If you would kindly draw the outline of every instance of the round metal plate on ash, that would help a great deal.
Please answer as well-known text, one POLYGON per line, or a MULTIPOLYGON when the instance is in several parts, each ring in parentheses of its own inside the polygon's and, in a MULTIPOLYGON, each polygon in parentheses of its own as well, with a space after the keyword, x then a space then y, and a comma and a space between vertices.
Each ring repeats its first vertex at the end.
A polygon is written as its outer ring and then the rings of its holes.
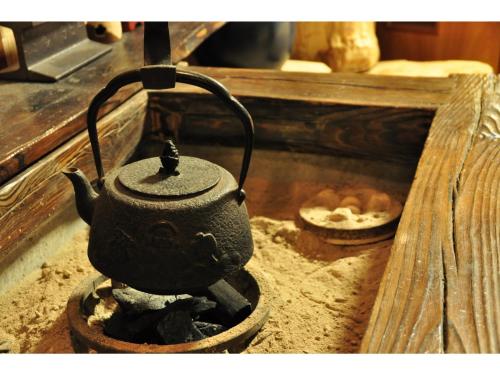
POLYGON ((168 175, 158 171, 163 166, 159 157, 141 160, 124 166, 119 173, 118 178, 121 184, 132 191, 142 194, 161 197, 175 197, 188 195, 198 193, 210 189, 218 183, 221 177, 220 168, 216 165, 208 161, 192 157, 181 156, 179 160, 179 164, 176 170, 177 174, 168 175))
POLYGON ((303 227, 320 235, 326 242, 337 245, 357 245, 376 242, 392 237, 396 231, 398 220, 402 211, 402 204, 388 194, 375 188, 361 187, 345 187, 339 190, 331 188, 324 189, 304 203, 298 213, 303 227))

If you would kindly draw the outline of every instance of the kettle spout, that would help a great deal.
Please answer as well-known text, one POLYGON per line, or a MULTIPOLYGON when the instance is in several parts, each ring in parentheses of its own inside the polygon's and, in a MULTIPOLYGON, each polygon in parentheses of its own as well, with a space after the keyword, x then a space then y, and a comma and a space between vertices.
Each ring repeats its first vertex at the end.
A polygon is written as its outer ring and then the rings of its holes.
POLYGON ((95 202, 99 194, 94 190, 89 181, 82 171, 76 168, 68 168, 62 171, 66 177, 68 177, 72 183, 74 188, 77 212, 80 216, 87 224, 91 224, 95 202))

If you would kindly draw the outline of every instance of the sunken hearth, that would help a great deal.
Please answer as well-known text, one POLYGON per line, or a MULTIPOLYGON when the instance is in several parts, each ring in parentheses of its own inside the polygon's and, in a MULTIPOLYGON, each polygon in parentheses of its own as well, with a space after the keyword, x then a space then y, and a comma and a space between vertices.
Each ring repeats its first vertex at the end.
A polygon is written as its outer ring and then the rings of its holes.
POLYGON ((130 353, 159 352, 240 352, 263 325, 269 313, 269 309, 263 292, 266 288, 265 282, 258 274, 242 270, 235 275, 212 285, 202 292, 194 294, 164 295, 154 295, 138 291, 119 283, 111 283, 105 276, 95 275, 83 282, 70 299, 67 310, 71 331, 73 346, 76 352, 126 352, 130 353))

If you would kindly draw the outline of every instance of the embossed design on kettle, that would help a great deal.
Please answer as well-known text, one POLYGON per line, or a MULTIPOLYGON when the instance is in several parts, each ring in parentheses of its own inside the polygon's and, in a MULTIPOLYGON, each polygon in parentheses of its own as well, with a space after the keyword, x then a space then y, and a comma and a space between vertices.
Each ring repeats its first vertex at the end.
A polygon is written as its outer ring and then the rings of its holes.
POLYGON ((215 237, 212 233, 197 232, 194 239, 191 243, 191 246, 200 249, 204 254, 208 254, 210 258, 214 263, 218 263, 220 261, 217 257, 217 251, 218 247, 217 245, 217 241, 215 237))
POLYGON ((235 252, 227 253, 229 252, 224 252, 221 248, 217 246, 217 241, 213 234, 209 233, 198 232, 195 236, 195 241, 197 246, 201 248, 207 253, 209 253, 211 258, 215 264, 221 264, 224 268, 228 267, 237 266, 241 260, 241 256, 235 252))
POLYGON ((130 261, 132 256, 135 252, 137 247, 135 242, 131 236, 126 233, 122 228, 116 227, 111 233, 108 240, 108 251, 104 252, 99 252, 98 256, 105 261, 110 261, 121 264, 126 263, 130 261))
POLYGON ((178 230, 176 226, 172 223, 166 220, 160 220, 149 227, 146 234, 147 240, 148 245, 154 248, 176 248, 179 246, 178 235, 178 230))

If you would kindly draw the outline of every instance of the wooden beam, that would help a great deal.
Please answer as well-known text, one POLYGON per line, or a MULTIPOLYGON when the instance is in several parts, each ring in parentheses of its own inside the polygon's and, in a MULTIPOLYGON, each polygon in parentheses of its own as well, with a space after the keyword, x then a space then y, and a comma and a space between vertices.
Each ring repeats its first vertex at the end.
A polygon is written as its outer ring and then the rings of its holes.
MULTIPOLYGON (((248 109, 254 119, 256 130, 256 147, 366 157, 384 160, 415 163, 419 157, 436 108, 446 100, 455 81, 448 79, 407 79, 349 74, 319 74, 240 69, 198 68, 191 68, 220 80, 248 109)), ((159 133, 171 133, 184 143, 216 142, 231 146, 242 144, 242 131, 237 119, 214 97, 195 87, 179 85, 175 90, 151 93, 149 107, 153 125, 149 132, 153 138, 159 133)))
MULTIPOLYGON (((397 77, 349 73, 335 73, 331 74, 296 72, 285 72, 273 70, 196 67, 189 67, 189 69, 208 75, 218 80, 236 95, 246 97, 254 97, 287 100, 305 100, 309 102, 370 106, 435 110, 446 101, 455 84, 454 80, 449 78, 397 77)), ((177 92, 192 92, 194 87, 185 85, 178 85, 177 92)), ((205 92, 199 88, 194 92, 205 92)))
POLYGON ((458 76, 457 85, 446 104, 439 108, 431 127, 401 219, 392 250, 361 348, 361 352, 475 352, 497 351, 500 333, 497 323, 500 303, 498 262, 499 244, 498 220, 500 208, 497 201, 499 186, 500 163, 498 121, 499 97, 495 76, 458 76))
MULTIPOLYGON (((143 65, 143 33, 140 28, 133 32, 125 33, 122 40, 113 44, 112 51, 67 77, 55 83, 28 83, 0 81, 0 138, 0 185, 84 129, 86 112, 91 99, 111 78, 120 73, 143 65)), ((219 22, 175 22, 170 25, 173 61, 178 61, 188 56, 201 42, 223 24, 219 22)), ((121 89, 101 110, 102 114, 108 113, 140 89, 140 85, 136 84, 121 89)))
POLYGON ((478 128, 474 135, 474 141, 465 161, 454 198, 454 230, 455 246, 454 253, 447 254, 446 263, 447 300, 445 337, 447 352, 474 353, 500 353, 500 188, 500 81, 491 76, 486 82, 481 101, 481 115, 478 128))
MULTIPOLYGON (((87 132, 81 132, 80 134, 47 155, 39 161, 0 187, 0 269, 4 268, 17 255, 15 251, 17 243, 26 237, 26 233, 33 233, 43 226, 50 216, 59 211, 74 201, 74 195, 72 187, 68 179, 61 173, 62 169, 69 165, 78 167, 84 171, 91 180, 96 177, 94 162, 87 132)), ((141 91, 101 119, 98 124, 99 137, 103 160, 106 170, 122 163, 132 154, 141 137, 146 110, 147 100, 147 95, 145 91, 141 91)))

